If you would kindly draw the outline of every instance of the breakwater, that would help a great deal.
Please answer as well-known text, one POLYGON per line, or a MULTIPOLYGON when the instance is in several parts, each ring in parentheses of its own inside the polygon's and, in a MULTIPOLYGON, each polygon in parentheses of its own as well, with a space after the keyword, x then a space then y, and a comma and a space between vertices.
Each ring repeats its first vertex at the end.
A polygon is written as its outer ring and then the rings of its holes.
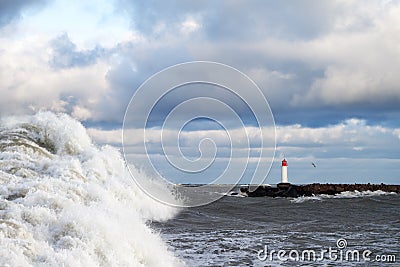
POLYGON ((294 185, 286 183, 284 184, 279 184, 275 187, 271 186, 260 186, 251 192, 248 187, 243 187, 240 189, 241 193, 250 197, 296 197, 318 195, 322 194, 333 195, 348 191, 357 191, 361 192, 366 191, 376 191, 391 192, 400 193, 400 185, 373 184, 321 184, 317 183, 302 185, 294 185))

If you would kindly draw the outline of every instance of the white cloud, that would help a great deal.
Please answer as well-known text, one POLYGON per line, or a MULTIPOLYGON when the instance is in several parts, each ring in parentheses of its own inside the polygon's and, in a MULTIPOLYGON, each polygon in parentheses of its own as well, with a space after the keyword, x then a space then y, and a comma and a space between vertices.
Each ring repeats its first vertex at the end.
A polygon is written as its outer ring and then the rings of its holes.
POLYGON ((72 103, 75 107, 71 111, 81 119, 96 118, 96 104, 103 98, 109 89, 105 76, 109 68, 108 64, 103 61, 93 65, 80 68, 73 68, 58 70, 50 68, 48 63, 51 57, 49 44, 49 40, 43 36, 37 37, 31 37, 19 39, 8 39, 2 38, 0 45, 0 60, 3 64, 0 67, 0 94, 7 97, 0 98, 0 111, 3 115, 29 112, 31 110, 35 111, 44 109, 56 111, 68 111, 68 99, 73 98, 76 103, 72 103), (83 106, 87 110, 85 115, 82 117, 83 106), (87 109, 91 109, 90 115, 87 109))
POLYGON ((400 129, 396 129, 392 131, 394 132, 393 133, 398 136, 399 140, 400 138, 400 129))
POLYGON ((87 131, 89 135, 96 143, 103 144, 121 144, 122 142, 122 130, 104 130, 93 128, 88 128, 87 131))
POLYGON ((89 49, 97 45, 105 47, 113 47, 120 42, 128 38, 131 34, 129 21, 122 12, 117 14, 115 9, 113 1, 101 0, 88 0, 83 2, 78 0, 62 0, 51 2, 40 12, 31 16, 26 16, 22 22, 27 29, 32 34, 45 34, 51 36, 56 36, 63 32, 68 32, 75 43, 83 49, 89 49))
POLYGON ((181 33, 185 34, 186 35, 196 31, 200 29, 201 28, 201 24, 193 17, 192 16, 188 16, 181 24, 180 29, 181 33))
MULTIPOLYGON (((316 103, 334 105, 357 103, 367 103, 372 105, 400 100, 400 92, 399 88, 400 78, 396 70, 400 68, 400 47, 397 45, 400 41, 400 5, 389 5, 371 13, 362 14, 371 25, 361 31, 354 31, 350 30, 333 32, 301 45, 298 50, 301 57, 310 62, 324 67, 324 77, 316 79, 308 92, 304 95, 295 95, 292 103, 296 105, 306 104, 308 105, 316 103), (304 52, 305 48, 310 52, 304 52)), ((374 10, 370 5, 369 11, 374 10)))
MULTIPOLYGON (((290 180, 295 183, 316 182, 369 182, 374 181, 395 183, 398 171, 398 152, 400 148, 400 129, 394 129, 367 125, 364 120, 350 119, 338 124, 316 128, 304 127, 300 125, 277 126, 277 138, 278 146, 272 171, 267 181, 271 183, 279 182, 279 163, 284 154, 289 161, 290 170, 289 174, 290 180), (316 162, 317 168, 312 167, 311 162, 316 162)), ((214 175, 226 165, 230 159, 234 165, 249 162, 250 171, 254 169, 259 157, 260 146, 251 139, 258 136, 260 131, 253 127, 246 127, 250 137, 251 148, 246 147, 247 139, 239 130, 231 130, 230 134, 235 143, 233 147, 235 158, 230 157, 230 148, 226 133, 221 130, 205 131, 201 130, 178 133, 171 130, 165 130, 164 148, 173 153, 167 155, 175 162, 184 162, 180 153, 176 153, 176 139, 180 137, 180 149, 185 156, 191 159, 199 159, 199 140, 206 138, 214 140, 219 153, 210 173, 214 175)), ((130 162, 141 168, 148 156, 156 162, 156 168, 167 176, 176 177, 176 171, 169 171, 169 164, 165 163, 164 153, 160 143, 161 129, 149 129, 147 139, 147 155, 140 147, 143 141, 143 131, 138 129, 128 129, 127 134, 130 138, 126 144, 125 151, 130 162)), ((96 142, 120 145, 122 130, 108 130, 88 129, 89 134, 96 142)), ((201 159, 206 162, 210 160, 203 155, 212 155, 214 147, 210 144, 202 148, 203 154, 201 159)), ((273 148, 265 147, 266 155, 271 155, 273 148)), ((269 162, 267 158, 262 158, 261 163, 269 162)), ((183 182, 188 177, 181 176, 183 182)))
POLYGON ((87 120, 92 117, 92 115, 91 111, 86 108, 79 106, 74 106, 71 114, 72 116, 73 117, 81 121, 83 121, 87 120))
MULTIPOLYGON (((365 124, 365 121, 357 119, 350 119, 339 124, 316 128, 304 127, 300 125, 278 126, 276 129, 276 135, 278 152, 282 152, 291 153, 290 157, 305 157, 309 156, 316 157, 323 156, 324 158, 347 157, 374 158, 385 154, 388 158, 395 157, 397 152, 400 147, 400 130, 396 129, 385 128, 381 126, 370 126, 365 124), (363 154, 351 154, 351 151, 359 152, 363 154)), ((240 154, 251 152, 250 154, 257 157, 258 153, 252 153, 264 149, 273 149, 273 147, 267 147, 261 148, 259 140, 261 131, 254 127, 246 127, 248 136, 244 135, 242 130, 236 129, 231 129, 229 133, 222 130, 207 130, 187 131, 179 133, 172 130, 151 129, 146 131, 146 143, 151 144, 149 153, 156 152, 161 153, 161 137, 163 134, 163 145, 166 147, 177 147, 179 141, 179 147, 192 155, 197 154, 200 141, 207 138, 212 140, 221 151, 229 150, 231 146, 234 150, 241 151, 240 154), (251 148, 248 147, 247 143, 251 144, 251 148)), ((121 143, 121 138, 122 132, 118 130, 105 131, 105 130, 89 129, 89 134, 93 137, 96 142, 105 143, 121 143)), ((126 139, 125 145, 132 147, 141 146, 143 143, 143 130, 137 129, 127 129, 125 133, 126 139)), ((273 138, 273 129, 269 128, 262 131, 272 135, 267 138, 273 138)), ((214 149, 213 145, 209 143, 209 149, 214 149)))
POLYGON ((338 124, 319 128, 303 127, 299 125, 285 126, 278 127, 277 132, 277 139, 279 150, 284 151, 285 147, 290 149, 299 148, 295 152, 296 156, 300 157, 309 154, 320 155, 326 157, 346 157, 353 158, 360 157, 364 158, 385 157, 391 158, 396 157, 396 152, 400 147, 400 143, 394 134, 396 130, 379 126, 371 126, 366 124, 364 120, 354 119, 350 119, 338 124), (355 155, 348 151, 351 150, 365 153, 355 155))

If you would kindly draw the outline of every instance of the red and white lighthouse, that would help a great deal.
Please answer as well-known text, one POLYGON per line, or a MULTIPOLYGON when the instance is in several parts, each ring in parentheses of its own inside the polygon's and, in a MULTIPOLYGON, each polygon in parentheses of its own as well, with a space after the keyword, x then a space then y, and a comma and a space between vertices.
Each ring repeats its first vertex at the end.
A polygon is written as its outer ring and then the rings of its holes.
POLYGON ((282 160, 281 173, 281 183, 283 184, 287 184, 288 182, 288 169, 287 171, 288 165, 286 159, 284 159, 282 160))

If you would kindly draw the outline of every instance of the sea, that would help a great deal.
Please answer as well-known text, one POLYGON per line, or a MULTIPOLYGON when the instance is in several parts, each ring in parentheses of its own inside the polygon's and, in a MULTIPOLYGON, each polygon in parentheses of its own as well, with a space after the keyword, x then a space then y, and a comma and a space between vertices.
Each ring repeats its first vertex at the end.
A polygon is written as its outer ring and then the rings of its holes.
MULTIPOLYGON (((249 198, 241 195, 239 186, 228 189, 220 185, 198 186, 193 192, 195 198, 219 198, 212 203, 198 207, 178 208, 163 204, 145 194, 131 179, 120 151, 114 147, 97 145, 92 141, 83 125, 67 115, 48 112, 40 112, 34 115, 2 118, 0 122, 0 266, 238 266, 400 266, 400 195, 391 193, 379 192, 347 192, 334 196, 318 196, 295 198, 249 198)), ((181 199, 175 199, 176 195, 166 187, 158 190, 169 197, 179 205, 181 199)), ((148 177, 155 187, 164 186, 148 177)), ((134 170, 134 175, 145 176, 140 170, 134 170)), ((176 190, 186 190, 184 185, 176 190)))
MULTIPOLYGON (((346 192, 333 196, 325 195, 295 198, 244 197, 235 194, 239 191, 237 188, 217 201, 205 206, 184 209, 172 219, 164 222, 151 223, 179 259, 183 259, 188 266, 400 266, 400 197, 397 193, 373 192, 346 192), (280 249, 284 254, 278 256, 280 249), (363 257, 365 250, 367 254, 363 257)), ((206 194, 213 192, 218 195, 222 186, 206 186, 198 190, 206 194)))

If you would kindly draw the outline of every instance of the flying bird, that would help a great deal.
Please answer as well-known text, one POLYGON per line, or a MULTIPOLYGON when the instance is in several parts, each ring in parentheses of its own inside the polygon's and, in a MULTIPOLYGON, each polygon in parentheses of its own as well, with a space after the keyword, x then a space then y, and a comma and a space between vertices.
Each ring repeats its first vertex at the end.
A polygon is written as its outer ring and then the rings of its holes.
POLYGON ((311 164, 312 164, 315 169, 316 167, 316 166, 314 162, 311 162, 311 164))

